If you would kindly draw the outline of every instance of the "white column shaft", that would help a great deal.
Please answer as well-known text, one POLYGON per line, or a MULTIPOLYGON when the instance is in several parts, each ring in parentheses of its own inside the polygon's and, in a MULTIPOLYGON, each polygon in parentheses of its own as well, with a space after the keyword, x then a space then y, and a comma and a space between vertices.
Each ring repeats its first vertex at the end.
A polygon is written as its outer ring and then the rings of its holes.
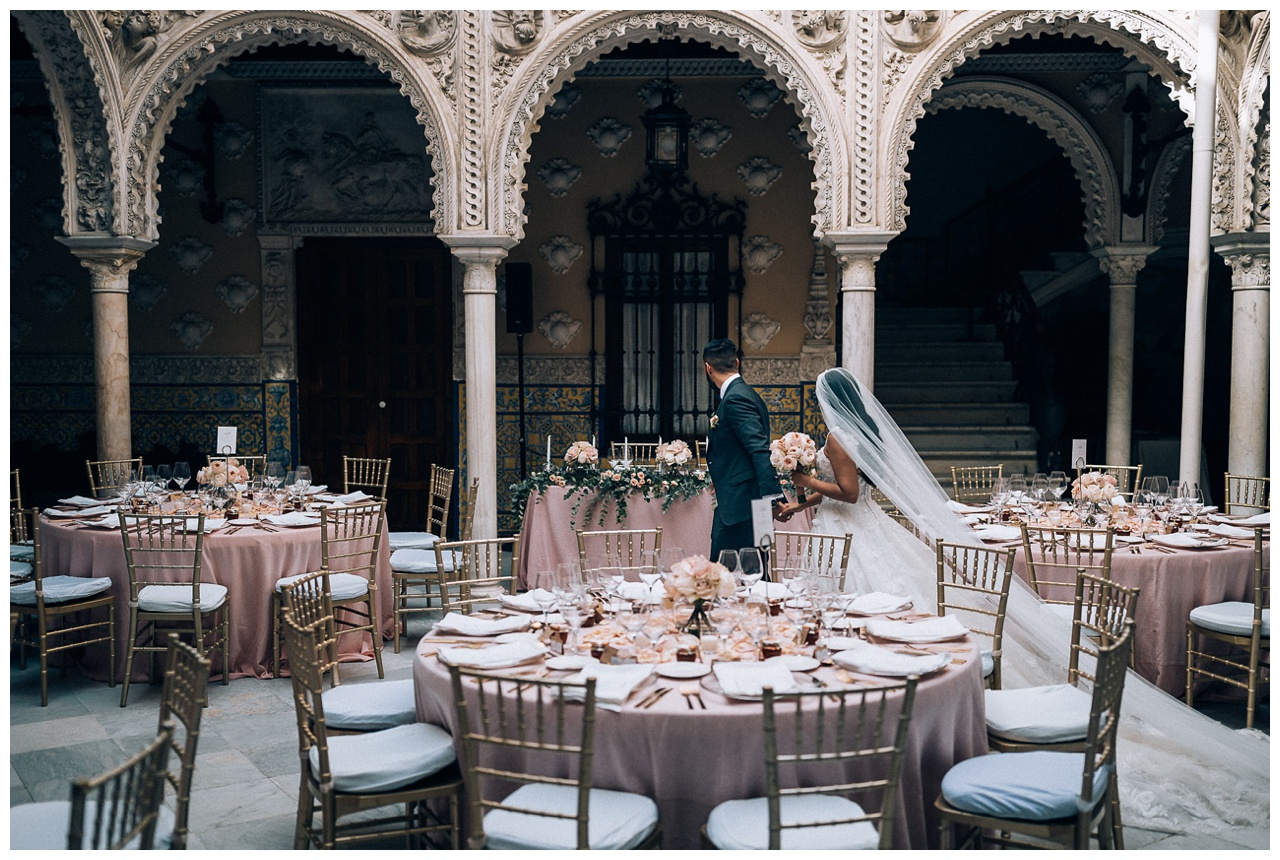
POLYGON ((875 262, 879 255, 863 254, 841 255, 842 349, 841 363, 869 388, 874 389, 875 322, 875 262))
POLYGON ((1134 336, 1136 297, 1136 284, 1112 284, 1110 292, 1109 365, 1106 447, 1106 464, 1129 465, 1131 458, 1134 336))
POLYGON ((463 498, 473 479, 479 479, 473 523, 473 537, 479 539, 497 537, 496 366, 496 278, 493 260, 469 261, 465 263, 463 286, 465 323, 466 387, 466 480, 458 486, 463 498))
POLYGON ((1267 474, 1267 449, 1269 426, 1269 285, 1248 287, 1236 287, 1233 291, 1233 320, 1228 469, 1233 474, 1260 476, 1267 474))

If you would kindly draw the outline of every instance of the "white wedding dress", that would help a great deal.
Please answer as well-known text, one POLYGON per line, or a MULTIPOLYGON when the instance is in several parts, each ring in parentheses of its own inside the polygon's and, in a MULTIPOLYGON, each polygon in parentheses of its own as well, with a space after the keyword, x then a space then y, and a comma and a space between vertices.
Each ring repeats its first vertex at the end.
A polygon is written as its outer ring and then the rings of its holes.
MULTIPOLYGON (((1124 824, 1148 829, 1201 833, 1241 826, 1266 828, 1269 817, 1269 740, 1260 733, 1235 732, 1192 710, 1130 671, 1126 682, 1118 747, 1118 767, 1124 824)), ((864 482, 858 503, 852 504, 826 497, 820 502, 812 521, 812 532, 852 536, 845 588, 864 592, 876 591, 911 597, 915 606, 924 611, 936 610, 936 554, 927 544, 888 516, 874 500, 864 482)), ((1013 578, 1003 644, 1003 687, 1010 689, 1066 682, 1070 624, 1047 609, 1017 575, 1013 578)), ((819 478, 836 481, 824 447, 818 454, 819 478)), ((853 451, 855 442, 839 435, 843 449, 853 451)))

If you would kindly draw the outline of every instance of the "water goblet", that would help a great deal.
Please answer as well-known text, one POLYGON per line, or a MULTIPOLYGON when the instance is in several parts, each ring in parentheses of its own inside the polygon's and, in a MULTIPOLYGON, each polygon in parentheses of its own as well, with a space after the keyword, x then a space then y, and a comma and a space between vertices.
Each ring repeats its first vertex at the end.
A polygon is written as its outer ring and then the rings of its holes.
POLYGON ((273 461, 268 463, 265 472, 265 477, 268 485, 273 491, 281 485, 286 473, 285 465, 278 461, 273 461))
POLYGON ((1170 484, 1167 476, 1153 476, 1152 478, 1155 495, 1155 504, 1162 506, 1168 503, 1170 495, 1170 484))
POLYGON ((1047 499, 1049 488, 1048 478, 1046 474, 1041 472, 1034 473, 1031 483, 1031 494, 1032 498, 1039 502, 1047 499))
POLYGON ((1189 489, 1187 499, 1187 503, 1190 510, 1193 523, 1197 522, 1199 516, 1205 506, 1204 494, 1198 483, 1191 483, 1189 489))
POLYGON ((1026 494, 1028 489, 1026 480, 1024 475, 1019 473, 1012 475, 1009 479, 1009 500, 1016 505, 1020 505, 1023 498, 1026 494))
POLYGON ((752 640, 755 646, 758 659, 760 652, 760 645, 769 628, 768 605, 761 601, 752 601, 747 604, 739 622, 739 626, 752 640))
POLYGON ((299 494, 305 496, 306 492, 312 484, 312 476, 311 469, 305 465, 299 465, 296 471, 296 484, 299 494))
POLYGON ((168 488, 169 484, 172 479, 172 466, 168 464, 161 464, 156 467, 156 472, 157 492, 164 493, 168 488))
POLYGON ((569 640, 566 646, 566 652, 577 652, 578 648, 579 631, 584 620, 584 611, 583 598, 579 595, 572 595, 567 599, 560 602, 560 611, 569 627, 570 633, 569 640))
POLYGON ((646 584, 646 599, 656 583, 662 578, 663 567, 660 551, 646 550, 642 552, 641 564, 638 570, 639 578, 646 584))
POLYGON ((633 644, 637 643, 639 635, 645 626, 647 621, 646 603, 640 601, 624 601, 620 609, 618 620, 631 637, 633 644))
POLYGON ((765 570, 763 559, 759 549, 754 547, 739 549, 740 579, 749 592, 763 577, 765 570))
POLYGON ((191 478, 191 473, 190 464, 185 461, 173 463, 172 472, 172 480, 177 484, 180 491, 185 491, 185 487, 191 478))
POLYGON ((1050 473, 1047 479, 1049 489, 1056 501, 1060 499, 1067 489, 1067 478, 1065 472, 1060 470, 1055 470, 1050 473))
POLYGON ((549 625, 549 613, 551 608, 557 604, 557 598, 555 592, 557 578, 555 570, 541 570, 533 573, 530 583, 531 588, 530 594, 543 613, 543 621, 544 627, 549 625))

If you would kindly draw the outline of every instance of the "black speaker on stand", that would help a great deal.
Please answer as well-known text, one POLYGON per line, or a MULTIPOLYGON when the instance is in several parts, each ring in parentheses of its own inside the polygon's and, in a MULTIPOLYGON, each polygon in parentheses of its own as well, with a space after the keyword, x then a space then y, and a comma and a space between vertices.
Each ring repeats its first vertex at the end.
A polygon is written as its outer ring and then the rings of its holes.
POLYGON ((533 330, 532 267, 530 263, 506 263, 505 267, 506 285, 506 310, 507 332, 517 335, 520 471, 522 480, 527 477, 527 451, 524 372, 524 336, 533 330))

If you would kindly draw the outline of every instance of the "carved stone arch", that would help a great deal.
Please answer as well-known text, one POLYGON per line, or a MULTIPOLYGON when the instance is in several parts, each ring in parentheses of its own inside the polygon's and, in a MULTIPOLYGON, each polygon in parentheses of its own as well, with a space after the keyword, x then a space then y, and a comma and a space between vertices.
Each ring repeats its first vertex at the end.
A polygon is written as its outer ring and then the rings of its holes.
POLYGON ((126 165, 128 173, 127 225, 132 235, 158 239, 156 188, 161 152, 177 111, 188 95, 214 71, 239 54, 266 45, 297 42, 330 45, 350 51, 386 73, 409 100, 424 131, 426 152, 431 156, 433 172, 434 223, 441 226, 451 223, 449 189, 454 168, 448 152, 452 151, 447 100, 424 67, 405 52, 389 28, 362 13, 342 15, 325 11, 255 12, 232 11, 215 13, 200 19, 162 48, 139 74, 129 93, 126 165))
POLYGON ((1269 204, 1269 107, 1265 98, 1269 83, 1270 70, 1269 39, 1269 13, 1261 13, 1258 17, 1247 55, 1238 98, 1240 138, 1239 159, 1241 179, 1237 187, 1237 222, 1229 231, 1252 230, 1258 222, 1259 182, 1266 184, 1264 195, 1269 204), (1265 159, 1265 174, 1259 178, 1260 158, 1265 159), (1266 141, 1261 140, 1264 123, 1268 128, 1266 141))
POLYGON ((848 162, 841 109, 835 102, 834 86, 823 78, 824 73, 783 37, 781 30, 773 31, 765 23, 729 12, 679 11, 592 12, 558 32, 512 82, 499 111, 506 132, 497 140, 498 148, 487 154, 491 175, 501 177, 500 233, 522 240, 525 221, 522 199, 531 138, 538 126, 537 121, 561 85, 573 79, 577 72, 610 50, 652 38, 671 28, 683 38, 695 38, 736 52, 756 66, 786 94, 785 98, 799 112, 801 125, 809 139, 815 174, 815 212, 812 219, 817 236, 848 223, 848 162))
POLYGON ((1081 36, 1121 50, 1126 56, 1144 63, 1159 80, 1170 88, 1170 96, 1190 115, 1192 106, 1189 80, 1195 66, 1195 49, 1187 34, 1187 21, 1180 26, 1162 14, 1134 11, 1090 10, 1080 11, 1044 10, 957 14, 953 20, 954 30, 913 63, 894 97, 896 108, 889 119, 880 168, 883 176, 889 177, 884 202, 885 229, 902 232, 909 211, 905 201, 906 169, 916 125, 931 98, 962 63, 989 47, 1005 44, 1025 35, 1052 33, 1081 36))
POLYGON ((1189 160, 1192 149, 1192 139, 1190 135, 1183 135, 1172 141, 1162 149, 1152 172, 1146 217, 1146 242, 1150 245, 1159 245, 1163 240, 1169 216, 1168 205, 1172 192, 1172 180, 1189 160))
POLYGON ((14 11, 15 18, 38 58, 54 115, 62 164, 63 202, 63 229, 66 235, 122 234, 121 178, 115 168, 121 148, 121 122, 111 64, 104 59, 101 33, 93 24, 95 13, 51 11, 14 11))
POLYGON ((966 77, 946 84, 938 91, 925 107, 930 114, 943 110, 969 107, 998 109, 1008 114, 1020 117, 1041 130, 1060 147, 1072 165, 1081 184, 1085 211, 1085 238, 1090 249, 1118 242, 1121 222, 1119 180, 1104 145, 1094 129, 1068 104, 1048 91, 1030 84, 1005 78, 966 77))

